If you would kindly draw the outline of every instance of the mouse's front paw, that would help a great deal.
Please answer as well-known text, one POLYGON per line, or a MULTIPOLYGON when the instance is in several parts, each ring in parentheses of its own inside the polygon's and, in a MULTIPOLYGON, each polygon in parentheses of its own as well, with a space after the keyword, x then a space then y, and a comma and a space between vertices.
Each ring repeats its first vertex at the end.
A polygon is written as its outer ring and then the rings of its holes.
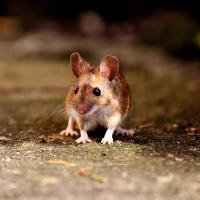
POLYGON ((105 143, 112 144, 113 142, 113 138, 111 137, 104 137, 101 142, 103 144, 107 144, 105 143))
POLYGON ((85 143, 90 143, 91 141, 92 140, 87 137, 81 137, 77 139, 76 142, 76 143, 80 144, 79 143, 87 144, 85 143))
POLYGON ((60 135, 65 136, 77 136, 80 134, 78 132, 72 129, 67 128, 67 129, 64 130, 60 132, 60 135))

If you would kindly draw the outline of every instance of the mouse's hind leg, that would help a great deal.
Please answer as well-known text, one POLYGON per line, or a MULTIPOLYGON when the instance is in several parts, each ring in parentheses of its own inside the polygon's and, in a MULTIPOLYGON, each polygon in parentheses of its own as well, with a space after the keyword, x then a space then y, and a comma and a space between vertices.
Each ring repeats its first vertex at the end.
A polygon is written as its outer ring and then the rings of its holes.
POLYGON ((69 117, 68 121, 68 125, 66 129, 62 130, 60 133, 60 135, 71 136, 77 136, 80 134, 78 132, 74 130, 74 129, 76 125, 76 121, 70 117, 69 117))
POLYGON ((129 136, 129 137, 134 135, 135 133, 133 129, 125 129, 121 127, 119 127, 115 129, 115 135, 129 136))

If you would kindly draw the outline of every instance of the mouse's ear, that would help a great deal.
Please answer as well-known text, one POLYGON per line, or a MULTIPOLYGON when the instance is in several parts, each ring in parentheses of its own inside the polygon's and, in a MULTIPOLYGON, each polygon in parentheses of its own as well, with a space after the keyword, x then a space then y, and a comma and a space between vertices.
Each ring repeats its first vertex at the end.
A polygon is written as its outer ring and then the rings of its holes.
POLYGON ((100 76, 106 78, 111 81, 117 74, 119 69, 119 63, 118 58, 114 56, 108 55, 109 56, 105 56, 101 61, 100 66, 100 76))
POLYGON ((78 52, 75 52, 71 54, 70 59, 70 66, 73 72, 76 77, 79 77, 80 75, 85 69, 88 65, 88 63, 82 58, 78 52))

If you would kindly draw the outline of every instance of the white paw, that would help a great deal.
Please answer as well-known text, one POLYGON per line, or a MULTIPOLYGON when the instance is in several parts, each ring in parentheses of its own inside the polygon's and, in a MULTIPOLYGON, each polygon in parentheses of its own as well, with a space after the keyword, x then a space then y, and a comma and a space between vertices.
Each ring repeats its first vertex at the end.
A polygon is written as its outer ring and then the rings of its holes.
POLYGON ((111 137, 106 137, 102 138, 102 139, 101 143, 104 144, 109 143, 107 144, 112 144, 113 142, 113 138, 111 137))
POLYGON ((81 137, 77 139, 76 142, 76 143, 80 144, 79 143, 87 144, 85 143, 90 143, 92 141, 87 137, 81 137))
POLYGON ((68 129, 68 128, 60 132, 60 135, 65 136, 77 136, 80 134, 78 132, 72 129, 68 129))
POLYGON ((115 131, 116 136, 117 135, 128 136, 133 136, 135 133, 133 129, 124 129, 120 127, 121 128, 117 128, 115 131))

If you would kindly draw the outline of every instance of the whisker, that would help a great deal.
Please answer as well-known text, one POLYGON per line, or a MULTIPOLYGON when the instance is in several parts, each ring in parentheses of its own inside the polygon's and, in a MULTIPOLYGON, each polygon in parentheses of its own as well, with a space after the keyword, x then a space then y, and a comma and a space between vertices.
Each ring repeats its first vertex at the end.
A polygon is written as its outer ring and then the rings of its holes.
POLYGON ((63 112, 67 110, 66 109, 65 106, 63 109, 63 106, 65 105, 61 104, 56 107, 56 108, 51 114, 48 119, 50 120, 51 119, 56 116, 57 116, 61 113, 65 113, 63 112))

